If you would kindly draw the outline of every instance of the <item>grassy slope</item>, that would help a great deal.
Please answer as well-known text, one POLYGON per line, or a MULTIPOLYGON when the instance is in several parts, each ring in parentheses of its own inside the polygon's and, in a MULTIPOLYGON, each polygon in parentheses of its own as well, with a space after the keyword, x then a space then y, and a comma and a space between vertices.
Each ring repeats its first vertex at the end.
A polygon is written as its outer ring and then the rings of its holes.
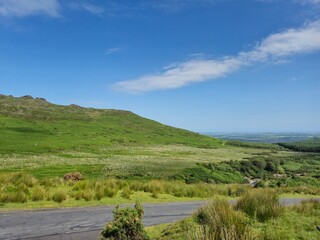
MULTIPOLYGON (((0 172, 15 172, 19 171, 28 172, 40 178, 57 177, 62 177, 66 172, 79 171, 89 178, 111 177, 152 179, 157 178, 166 179, 180 172, 186 168, 194 167, 197 162, 214 162, 247 159, 256 154, 262 155, 271 153, 276 148, 249 146, 235 146, 225 145, 224 141, 201 135, 188 131, 167 126, 139 116, 127 111, 84 108, 75 105, 67 106, 61 106, 49 103, 42 99, 34 99, 30 97, 17 98, 0 95, 0 157, 1 161, 0 172)), ((291 154, 287 152, 279 151, 273 154, 277 156, 291 154)))
POLYGON ((70 150, 96 152, 102 147, 119 145, 134 146, 156 144, 162 145, 173 144, 180 144, 197 147, 214 148, 222 146, 223 141, 188 131, 167 126, 159 123, 139 116, 130 112, 120 110, 83 108, 75 105, 63 106, 52 104, 42 99, 32 99, 31 97, 17 98, 0 95, 0 153, 27 152, 37 153, 52 152, 70 150))

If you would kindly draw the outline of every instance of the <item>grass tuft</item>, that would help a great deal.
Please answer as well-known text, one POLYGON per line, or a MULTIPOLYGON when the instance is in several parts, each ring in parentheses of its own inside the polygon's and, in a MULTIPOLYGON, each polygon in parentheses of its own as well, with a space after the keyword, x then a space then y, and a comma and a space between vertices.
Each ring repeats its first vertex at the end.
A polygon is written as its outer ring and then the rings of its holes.
POLYGON ((256 219, 261 222, 267 221, 273 218, 278 218, 283 212, 283 207, 280 205, 278 196, 275 191, 259 190, 253 190, 248 192, 238 200, 236 208, 244 212, 249 216, 256 219))

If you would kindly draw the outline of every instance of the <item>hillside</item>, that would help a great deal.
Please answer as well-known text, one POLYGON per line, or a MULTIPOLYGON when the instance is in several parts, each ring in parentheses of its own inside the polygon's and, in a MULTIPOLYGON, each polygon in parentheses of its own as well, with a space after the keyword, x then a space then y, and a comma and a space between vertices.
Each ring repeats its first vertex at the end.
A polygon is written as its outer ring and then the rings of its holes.
POLYGON ((101 148, 107 146, 120 145, 131 146, 157 144, 165 145, 170 144, 180 144, 190 146, 210 148, 218 147, 222 145, 222 141, 213 138, 177 128, 170 127, 148 119, 139 116, 131 112, 119 110, 85 108, 75 105, 64 106, 52 104, 41 98, 34 98, 27 96, 17 98, 10 96, 0 95, 0 152, 4 153, 25 152, 52 152, 68 150, 97 151, 101 148))

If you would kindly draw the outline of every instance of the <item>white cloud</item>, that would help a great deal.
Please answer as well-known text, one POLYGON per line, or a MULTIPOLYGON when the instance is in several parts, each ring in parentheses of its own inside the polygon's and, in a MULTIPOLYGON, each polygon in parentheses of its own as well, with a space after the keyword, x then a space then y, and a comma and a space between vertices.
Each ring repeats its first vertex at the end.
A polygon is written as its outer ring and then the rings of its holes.
POLYGON ((117 83, 116 89, 123 91, 132 92, 142 92, 163 89, 168 89, 181 87, 192 83, 204 81, 210 79, 221 77, 237 69, 241 66, 241 62, 235 58, 227 58, 220 60, 192 60, 179 64, 174 67, 170 68, 164 72, 154 75, 144 76, 138 79, 130 81, 125 81, 117 83))
POLYGON ((106 50, 105 55, 110 55, 117 52, 121 51, 121 48, 119 47, 113 47, 115 48, 110 48, 106 50))
POLYGON ((271 34, 250 51, 244 52, 240 52, 237 56, 226 57, 222 59, 202 59, 191 60, 178 64, 171 65, 163 69, 161 73, 143 76, 136 79, 119 82, 113 88, 122 91, 134 93, 144 92, 156 90, 177 88, 194 83, 220 78, 245 66, 252 65, 259 62, 278 62, 283 60, 287 57, 293 56, 299 54, 308 53, 320 50, 320 21, 316 21, 308 24, 298 29, 289 29, 279 33, 271 34))
POLYGON ((69 4, 69 8, 73 10, 84 11, 86 11, 92 14, 100 16, 105 12, 105 10, 104 8, 94 4, 88 2, 82 1, 78 1, 76 2, 72 2, 69 4))
POLYGON ((59 0, 0 0, 0 16, 7 17, 23 17, 32 15, 43 14, 53 17, 59 17, 59 13, 60 5, 58 1, 59 0))
POLYGON ((289 29, 280 33, 273 34, 264 39, 264 40, 250 52, 243 52, 238 55, 247 61, 247 62, 266 61, 290 56, 298 54, 306 53, 315 51, 320 50, 320 21, 316 21, 308 24, 301 28, 297 29, 289 29))

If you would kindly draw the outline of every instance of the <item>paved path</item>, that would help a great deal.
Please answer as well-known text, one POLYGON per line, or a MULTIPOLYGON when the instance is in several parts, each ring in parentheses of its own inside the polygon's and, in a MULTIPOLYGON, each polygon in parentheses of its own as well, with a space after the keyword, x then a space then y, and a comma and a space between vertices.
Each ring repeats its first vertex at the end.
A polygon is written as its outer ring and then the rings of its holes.
MULTIPOLYGON (((101 206, 97 207, 91 207, 41 210, 29 211, 0 212, 0 240, 30 239, 43 240, 70 240, 74 239, 81 240, 86 240, 97 239, 101 230, 105 224, 113 219, 112 211, 115 206, 101 206)), ((190 215, 204 203, 204 201, 196 202, 182 202, 174 203, 152 204, 144 204, 145 215, 143 221, 146 226, 154 225, 176 221, 190 215)), ((281 203, 285 205, 297 204, 305 199, 293 198, 295 199, 281 199, 281 203)))

